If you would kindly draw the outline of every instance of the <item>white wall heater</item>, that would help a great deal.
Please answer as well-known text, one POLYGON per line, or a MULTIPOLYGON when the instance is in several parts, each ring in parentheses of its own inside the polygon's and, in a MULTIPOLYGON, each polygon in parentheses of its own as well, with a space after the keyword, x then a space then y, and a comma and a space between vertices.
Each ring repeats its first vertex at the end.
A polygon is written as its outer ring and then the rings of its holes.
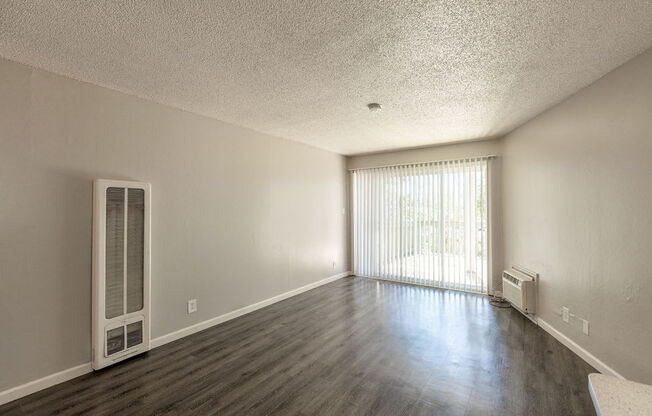
POLYGON ((92 365, 94 369, 99 369, 139 353, 149 350, 150 336, 150 184, 137 182, 108 180, 99 179, 94 182, 92 292, 93 296, 92 319, 92 336, 93 340, 92 365))
POLYGON ((505 270, 502 277, 503 287, 503 297, 519 310, 527 314, 534 314, 536 311, 536 283, 535 279, 525 274, 515 270, 505 270))

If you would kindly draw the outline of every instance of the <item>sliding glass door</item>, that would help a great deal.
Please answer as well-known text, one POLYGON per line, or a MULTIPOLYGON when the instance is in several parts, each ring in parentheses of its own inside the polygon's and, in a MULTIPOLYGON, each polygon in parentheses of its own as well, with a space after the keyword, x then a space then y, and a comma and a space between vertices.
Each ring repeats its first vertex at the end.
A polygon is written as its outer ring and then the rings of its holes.
POLYGON ((459 290, 487 293, 488 277, 488 174, 487 157, 462 160, 354 170, 352 174, 353 208, 354 271, 356 275, 459 290))

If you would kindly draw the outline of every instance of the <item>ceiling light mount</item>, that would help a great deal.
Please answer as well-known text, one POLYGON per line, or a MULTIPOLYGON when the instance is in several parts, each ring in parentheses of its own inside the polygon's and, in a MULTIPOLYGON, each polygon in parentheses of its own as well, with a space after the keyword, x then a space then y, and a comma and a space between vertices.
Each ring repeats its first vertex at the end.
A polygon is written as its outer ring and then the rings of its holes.
POLYGON ((378 103, 370 103, 366 105, 371 112, 376 112, 381 111, 382 108, 380 104, 378 103))

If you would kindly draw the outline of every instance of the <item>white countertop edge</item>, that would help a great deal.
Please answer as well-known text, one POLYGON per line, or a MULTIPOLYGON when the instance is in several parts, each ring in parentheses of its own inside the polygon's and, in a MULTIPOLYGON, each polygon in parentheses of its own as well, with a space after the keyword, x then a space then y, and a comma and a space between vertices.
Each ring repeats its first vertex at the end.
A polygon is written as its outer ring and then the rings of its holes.
POLYGON ((588 385, 590 394, 597 416, 603 416, 601 411, 599 405, 594 389, 592 384, 591 375, 593 375, 594 374, 589 374, 588 379, 588 385))

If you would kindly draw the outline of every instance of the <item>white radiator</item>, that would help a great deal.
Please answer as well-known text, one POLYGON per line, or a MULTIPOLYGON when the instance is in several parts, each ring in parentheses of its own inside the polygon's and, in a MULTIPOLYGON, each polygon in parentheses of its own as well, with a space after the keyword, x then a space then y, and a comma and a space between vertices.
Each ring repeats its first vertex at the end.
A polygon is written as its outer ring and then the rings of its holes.
POLYGON ((93 340, 92 365, 94 369, 99 369, 149 349, 150 335, 150 185, 146 183, 106 180, 95 180, 94 185, 93 226, 93 257, 92 280, 93 299, 92 316, 92 336, 93 340))
POLYGON ((503 273, 503 297, 511 303, 514 307, 527 314, 534 314, 536 311, 536 284, 535 279, 516 270, 505 270, 503 273))

